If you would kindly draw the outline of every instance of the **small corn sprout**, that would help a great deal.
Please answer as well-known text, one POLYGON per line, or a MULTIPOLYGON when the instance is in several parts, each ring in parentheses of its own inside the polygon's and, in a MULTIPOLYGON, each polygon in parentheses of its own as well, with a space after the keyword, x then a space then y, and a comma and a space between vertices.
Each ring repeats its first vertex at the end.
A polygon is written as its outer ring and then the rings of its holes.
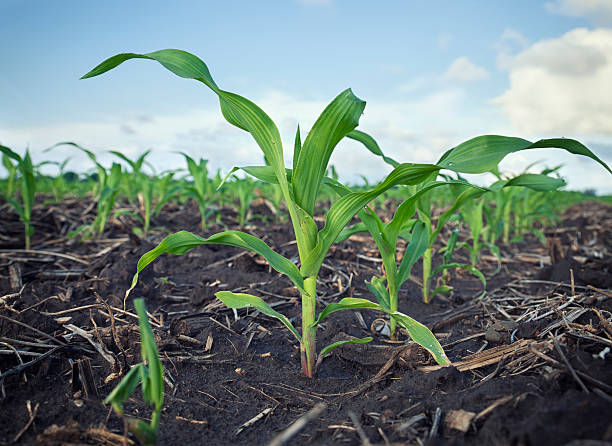
POLYGON ((134 299, 134 305, 138 315, 141 343, 141 352, 142 362, 134 365, 107 397, 104 401, 105 405, 110 403, 116 414, 123 416, 123 404, 131 395, 140 383, 144 402, 154 406, 150 424, 145 423, 141 420, 128 419, 128 427, 144 445, 150 445, 156 443, 164 396, 163 379, 163 369, 154 339, 152 330, 148 321, 144 298, 134 299))

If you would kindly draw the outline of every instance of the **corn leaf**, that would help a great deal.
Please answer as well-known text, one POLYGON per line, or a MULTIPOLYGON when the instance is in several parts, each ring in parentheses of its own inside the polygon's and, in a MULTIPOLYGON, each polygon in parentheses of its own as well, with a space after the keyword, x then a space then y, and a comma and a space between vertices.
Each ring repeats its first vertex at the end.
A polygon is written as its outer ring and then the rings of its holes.
POLYGON ((340 302, 328 304, 315 321, 311 326, 316 326, 324 319, 331 314, 338 311, 350 309, 381 309, 381 306, 378 304, 362 298, 344 298, 339 301, 340 302))
POLYGON ((473 275, 480 279, 483 289, 482 293, 476 298, 480 299, 485 296, 486 292, 486 279, 482 272, 472 265, 468 264, 450 263, 448 264, 444 264, 439 266, 431 273, 431 277, 444 270, 458 268, 463 269, 469 272, 473 275))
POLYGON ((313 212, 315 201, 331 155, 338 142, 357 126, 361 115, 365 107, 365 102, 356 97, 351 90, 347 89, 338 95, 323 111, 308 134, 299 152, 298 162, 295 166, 292 184, 295 202, 311 216, 313 212))
POLYGON ((378 302, 381 306, 383 311, 390 312, 391 310, 391 301, 390 297, 389 292, 386 286, 386 278, 373 276, 370 282, 365 282, 368 288, 375 296, 378 302))
POLYGON ((435 360, 440 365, 449 365, 450 363, 441 345, 431 331, 424 325, 404 314, 399 312, 390 313, 390 317, 394 318, 400 326, 406 329, 413 340, 431 353, 435 360))
POLYGON ((205 84, 218 95, 222 113, 226 120, 233 125, 250 133, 253 137, 263 152, 266 159, 273 168, 282 186, 287 184, 284 180, 284 165, 281 139, 277 127, 265 112, 252 102, 241 96, 220 89, 213 79, 206 64, 196 56, 185 51, 174 49, 167 49, 145 54, 126 53, 116 55, 104 61, 82 77, 82 79, 94 77, 104 73, 131 59, 144 59, 155 60, 177 76, 196 80, 205 84))
POLYGON ((410 242, 407 246, 398 271, 397 284, 398 289, 409 278, 411 270, 414 265, 423 254, 429 245, 429 230, 425 222, 417 221, 414 226, 410 242))
POLYGON ((354 130, 345 135, 349 138, 360 142, 371 152, 376 155, 380 156, 385 162, 393 167, 397 167, 400 163, 389 157, 383 154, 383 153, 375 139, 368 134, 362 131, 358 130, 354 130))
POLYGON ((372 341, 374 339, 371 337, 365 337, 365 338, 345 340, 335 342, 323 348, 319 354, 319 358, 322 358, 329 354, 331 351, 338 347, 349 344, 364 344, 372 341))
POLYGON ((123 404, 131 395, 140 382, 142 377, 143 368, 145 367, 143 363, 138 363, 129 370, 127 374, 123 377, 121 381, 104 400, 104 404, 108 404, 110 403, 113 409, 117 414, 122 415, 123 413, 123 404))
POLYGON ((369 202, 393 186, 400 184, 418 184, 426 178, 433 172, 439 170, 439 166, 428 164, 400 164, 375 188, 366 192, 350 193, 340 198, 330 209, 327 215, 325 227, 320 231, 317 245, 302 261, 302 270, 305 275, 310 275, 320 268, 323 258, 342 229, 347 225, 351 218, 369 202))
POLYGON ((565 181, 560 178, 556 178, 541 174, 521 174, 509 180, 505 183, 504 187, 513 186, 520 186, 527 187, 533 190, 540 191, 550 191, 555 190, 566 185, 565 181))
POLYGON ((0 146, 0 151, 7 156, 12 159, 20 163, 22 160, 21 156, 8 147, 1 145, 0 146))
POLYGON ((147 372, 142 382, 143 396, 144 401, 155 405, 155 410, 160 410, 163 404, 163 368, 159 358, 152 330, 148 320, 144 299, 140 298, 134 300, 134 305, 138 316, 141 341, 141 355, 144 362, 146 362, 146 368, 147 372))
POLYGON ((279 320, 287 327, 300 343, 303 341, 300 335, 287 317, 276 311, 260 298, 252 295, 241 293, 235 293, 228 291, 221 291, 214 294, 219 299, 229 308, 234 308, 238 309, 243 308, 255 308, 265 314, 279 320))
POLYGON ((263 256, 275 270, 289 277, 300 292, 305 293, 303 286, 303 279, 297 267, 288 259, 273 251, 266 243, 254 236, 238 231, 227 231, 216 234, 208 238, 204 238, 187 231, 180 231, 166 237, 157 247, 143 255, 139 260, 136 273, 133 278, 131 286, 126 295, 136 286, 139 273, 159 256, 165 253, 180 255, 195 247, 208 244, 219 244, 239 247, 254 252, 263 256))
POLYGON ((521 138, 492 135, 483 135, 471 139, 451 149, 444 154, 437 163, 440 167, 458 172, 477 174, 493 170, 506 155, 519 151, 540 148, 559 148, 575 154, 589 157, 603 166, 608 172, 612 173, 611 169, 589 149, 576 140, 563 138, 543 139, 534 143, 521 138))

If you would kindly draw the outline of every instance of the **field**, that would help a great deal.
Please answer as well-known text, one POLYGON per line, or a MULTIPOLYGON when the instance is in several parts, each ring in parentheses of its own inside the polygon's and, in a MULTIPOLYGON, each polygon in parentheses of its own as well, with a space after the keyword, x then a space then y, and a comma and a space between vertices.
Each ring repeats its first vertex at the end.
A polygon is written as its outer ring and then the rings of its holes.
MULTIPOLYGON (((131 297, 145 297, 165 374, 165 399, 159 433, 160 444, 285 444, 275 437, 301 418, 307 427, 286 437, 293 444, 566 444, 575 439, 610 440, 612 435, 609 413, 611 401, 610 344, 612 213, 608 203, 583 200, 565 210, 556 225, 541 229, 546 245, 530 233, 510 244, 499 243, 502 267, 496 275, 497 257, 483 254, 478 265, 487 278, 487 294, 480 300, 480 280, 460 270, 453 270, 449 282, 454 292, 423 304, 420 286, 421 266, 419 262, 399 294, 399 310, 426 324, 435 333, 455 367, 440 367, 401 332, 395 342, 377 331, 379 315, 370 311, 335 312, 318 332, 323 343, 338 336, 375 337, 371 344, 342 346, 322 361, 318 374, 310 380, 301 374, 299 345, 281 323, 255 310, 228 310, 213 294, 221 290, 255 293, 293 320, 300 318, 299 293, 288 279, 271 269, 263 257, 232 247, 213 245, 197 248, 180 257, 165 255, 143 273, 131 297)), ((32 250, 23 251, 23 225, 8 203, 2 202, 0 294, 2 298, 0 331, 3 348, 0 438, 6 444, 123 444, 124 424, 102 401, 117 383, 119 376, 140 359, 138 323, 129 306, 123 311, 124 297, 139 258, 169 232, 185 229, 202 233, 199 209, 194 199, 171 202, 151 222, 152 233, 145 239, 132 232, 143 209, 123 199, 115 207, 119 211, 98 237, 81 240, 65 235, 97 218, 95 202, 87 198, 69 197, 58 200, 33 206, 32 250)), ((359 234, 333 246, 319 275, 318 306, 347 296, 372 298, 365 281, 381 273, 381 259, 370 236, 359 234)), ((204 234, 237 228, 258 236, 289 259, 298 255, 289 224, 267 199, 253 198, 246 223, 240 225, 239 205, 217 207, 204 234)), ((126 403, 126 415, 149 419, 149 410, 137 393, 126 403)), ((441 248, 457 226, 465 239, 465 223, 446 228, 436 246, 441 248)), ((394 211, 392 197, 380 205, 380 212, 388 216, 394 211)), ((456 250, 456 260, 469 263, 467 250, 456 250)), ((324 204, 318 207, 316 221, 322 223, 324 204)))
POLYGON ((511 153, 548 148, 567 151, 612 174, 610 167, 581 142, 566 137, 536 140, 483 134, 450 148, 434 163, 415 164, 386 157, 373 136, 356 129, 366 104, 348 89, 336 95, 306 134, 297 127, 289 169, 278 128, 266 113, 250 100, 220 88, 204 62, 188 52, 170 49, 145 54, 125 53, 108 58, 82 77, 95 78, 131 59, 153 60, 179 77, 195 80, 213 92, 228 123, 250 134, 263 153, 264 165, 235 167, 225 177, 208 171, 208 161, 182 153, 185 169, 160 172, 147 162, 148 151, 134 160, 115 150, 113 165, 101 165, 95 153, 73 142, 58 143, 47 150, 67 149, 87 155, 94 169, 85 173, 66 172, 66 164, 35 160, 0 144, 6 176, 0 183, 2 222, 0 229, 0 343, 2 347, 0 433, 3 443, 70 444, 288 444, 473 444, 502 445, 579 444, 612 441, 609 407, 612 401, 611 212, 610 197, 562 190, 566 184, 557 167, 528 166, 519 175, 500 172, 499 163, 511 153), (329 157, 343 138, 355 140, 379 162, 392 166, 391 172, 376 184, 342 184, 329 157), (464 174, 483 174, 479 185, 469 183, 464 174), (58 171, 52 176, 44 171, 53 165, 58 171))

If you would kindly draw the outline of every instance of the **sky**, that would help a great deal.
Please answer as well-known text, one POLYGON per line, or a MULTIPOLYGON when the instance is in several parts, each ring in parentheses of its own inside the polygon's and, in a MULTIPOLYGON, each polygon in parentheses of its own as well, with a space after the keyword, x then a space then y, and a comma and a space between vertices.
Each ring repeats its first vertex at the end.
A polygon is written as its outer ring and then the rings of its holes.
MULTIPOLYGON (((151 148, 150 162, 157 171, 185 167, 180 151, 209 160, 209 169, 227 172, 234 166, 262 164, 262 153, 250 136, 223 120, 215 94, 199 82, 178 78, 153 61, 132 60, 101 76, 85 80, 78 79, 104 59, 121 52, 144 53, 166 48, 185 49, 204 60, 220 88, 245 96, 260 106, 278 125, 285 147, 285 161, 290 166, 292 143, 298 123, 303 137, 326 105, 339 93, 348 87, 367 104, 358 128, 374 136, 385 153, 401 162, 435 162, 444 151, 481 133, 519 136, 533 141, 549 137, 577 138, 612 166, 612 0, 414 1, 309 0, 259 1, 126 1, 85 2, 78 0, 0 0, 0 143, 22 154, 29 147, 35 162, 70 158, 68 170, 84 171, 93 167, 88 159, 68 146, 42 151, 60 141, 73 141, 95 152, 104 165, 119 160, 107 151, 116 149, 133 158, 151 148)), ((592 160, 549 148, 510 155, 500 167, 510 174, 521 173, 529 164, 539 161, 531 171, 564 164, 561 173, 575 190, 595 189, 600 193, 612 193, 612 176, 592 160)), ((343 181, 360 182, 361 176, 377 182, 391 169, 353 141, 341 141, 331 160, 343 181)), ((473 180, 484 185, 488 180, 481 176, 473 180)))

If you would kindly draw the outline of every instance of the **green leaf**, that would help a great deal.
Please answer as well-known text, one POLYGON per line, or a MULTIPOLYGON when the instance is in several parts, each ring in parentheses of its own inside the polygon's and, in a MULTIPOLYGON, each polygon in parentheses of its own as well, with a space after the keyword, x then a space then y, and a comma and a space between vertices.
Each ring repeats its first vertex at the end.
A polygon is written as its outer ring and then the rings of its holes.
POLYGON ((82 77, 82 79, 93 77, 104 73, 131 59, 147 59, 157 61, 167 69, 178 76, 196 80, 208 86, 219 98, 222 114, 229 123, 250 133, 253 137, 263 152, 266 159, 274 169, 282 186, 287 186, 284 177, 284 165, 281 139, 277 127, 265 112, 256 105, 244 97, 220 89, 213 79, 205 63, 196 56, 185 51, 174 49, 167 49, 145 54, 128 53, 116 55, 104 61, 82 77))
POLYGON ((589 157, 603 166, 608 172, 612 173, 612 171, 607 165, 585 146, 576 140, 563 138, 543 139, 534 143, 521 138, 492 135, 485 135, 473 138, 446 152, 437 163, 440 167, 458 172, 478 174, 493 170, 506 155, 519 151, 540 148, 559 148, 575 154, 589 157))
POLYGON ((413 266, 423 254, 429 245, 429 230, 427 226, 424 222, 419 221, 415 224, 410 242, 406 248, 398 273, 397 282, 397 289, 409 278, 411 270, 413 266))
POLYGON ((299 155, 302 147, 301 141, 300 128, 298 123, 298 125, 294 142, 294 148, 292 162, 292 167, 294 171, 295 169, 299 159, 299 155))
POLYGON ((308 134, 300 151, 298 161, 295 166, 292 184, 295 202, 311 216, 313 212, 315 201, 331 155, 337 144, 341 140, 358 125, 359 119, 365 107, 365 102, 356 97, 351 90, 347 89, 338 95, 323 111, 308 134))
POLYGON ((104 400, 104 404, 108 404, 110 403, 114 411, 119 415, 123 415, 123 404, 131 395, 141 380, 142 367, 143 369, 145 364, 138 363, 129 370, 119 383, 104 400))
POLYGON ((322 358, 329 354, 332 350, 338 347, 349 344, 364 344, 372 341, 374 339, 371 337, 366 337, 364 338, 339 341, 338 341, 324 347, 320 352, 319 357, 322 358))
POLYGON ((390 317, 394 318, 400 326, 406 329, 413 340, 431 353, 435 360, 440 365, 449 365, 450 363, 441 345, 431 331, 424 325, 404 314, 399 312, 390 313, 390 317))
POLYGON ((201 237, 187 231, 180 231, 166 237, 157 247, 143 255, 139 260, 135 274, 130 288, 126 293, 127 295, 136 285, 139 273, 156 258, 165 253, 180 255, 195 247, 208 244, 218 244, 239 247, 262 255, 276 271, 286 275, 291 279, 300 292, 305 293, 303 279, 297 267, 288 259, 273 251, 266 243, 254 236, 238 231, 225 231, 206 238, 201 237))
POLYGON ((381 306, 378 304, 362 298, 342 298, 339 302, 335 303, 331 303, 326 306, 324 310, 320 313, 318 317, 312 325, 313 327, 317 325, 324 319, 331 314, 338 311, 350 309, 374 309, 383 311, 381 306))
POLYGON ((147 372, 142 384, 143 396, 144 401, 155 405, 155 410, 161 410, 163 403, 164 396, 163 379, 163 368, 159 357, 152 330, 148 320, 144 299, 138 298, 133 301, 138 316, 141 341, 141 355, 143 360, 147 365, 147 372))
POLYGON ((345 135, 349 138, 360 142, 372 153, 376 155, 381 157, 385 162, 393 167, 397 167, 400 163, 391 158, 384 155, 378 144, 373 137, 366 133, 362 131, 358 130, 354 130, 345 135))
POLYGON ((439 266, 432 272, 431 277, 444 270, 458 268, 463 269, 480 279, 483 289, 482 293, 476 298, 481 299, 486 293, 486 279, 480 270, 478 270, 475 266, 468 264, 450 263, 448 264, 444 264, 439 266))
POLYGON ((375 296, 383 311, 389 312, 391 309, 390 307, 391 303, 389 292, 386 286, 386 278, 373 276, 370 282, 365 282, 368 288, 375 296))
POLYGON ((347 240, 351 236, 355 234, 360 233, 368 232, 368 228, 366 226, 363 221, 361 221, 352 226, 343 228, 339 234, 336 239, 336 243, 338 243, 347 240))
POLYGON ((504 187, 515 186, 520 186, 527 187, 533 190, 540 191, 550 191, 558 189, 566 185, 565 181, 560 178, 556 178, 540 174, 521 174, 509 180, 505 183, 504 187))
POLYGON ((0 145, 0 151, 7 156, 12 159, 20 163, 22 160, 21 156, 6 146, 0 145))
POLYGON ((249 294, 239 293, 235 293, 228 291, 221 291, 214 294, 219 299, 229 308, 234 308, 238 309, 243 308, 255 308, 265 314, 279 320, 287 327, 300 343, 303 341, 300 335, 287 317, 276 311, 260 298, 249 294))
POLYGON ((306 277, 319 269, 324 257, 342 229, 347 225, 351 218, 369 202, 390 188, 398 184, 417 184, 439 169, 437 165, 423 164, 402 164, 397 167, 375 188, 366 192, 350 193, 340 198, 328 211, 325 227, 319 232, 319 240, 315 248, 302 261, 302 269, 306 277))

